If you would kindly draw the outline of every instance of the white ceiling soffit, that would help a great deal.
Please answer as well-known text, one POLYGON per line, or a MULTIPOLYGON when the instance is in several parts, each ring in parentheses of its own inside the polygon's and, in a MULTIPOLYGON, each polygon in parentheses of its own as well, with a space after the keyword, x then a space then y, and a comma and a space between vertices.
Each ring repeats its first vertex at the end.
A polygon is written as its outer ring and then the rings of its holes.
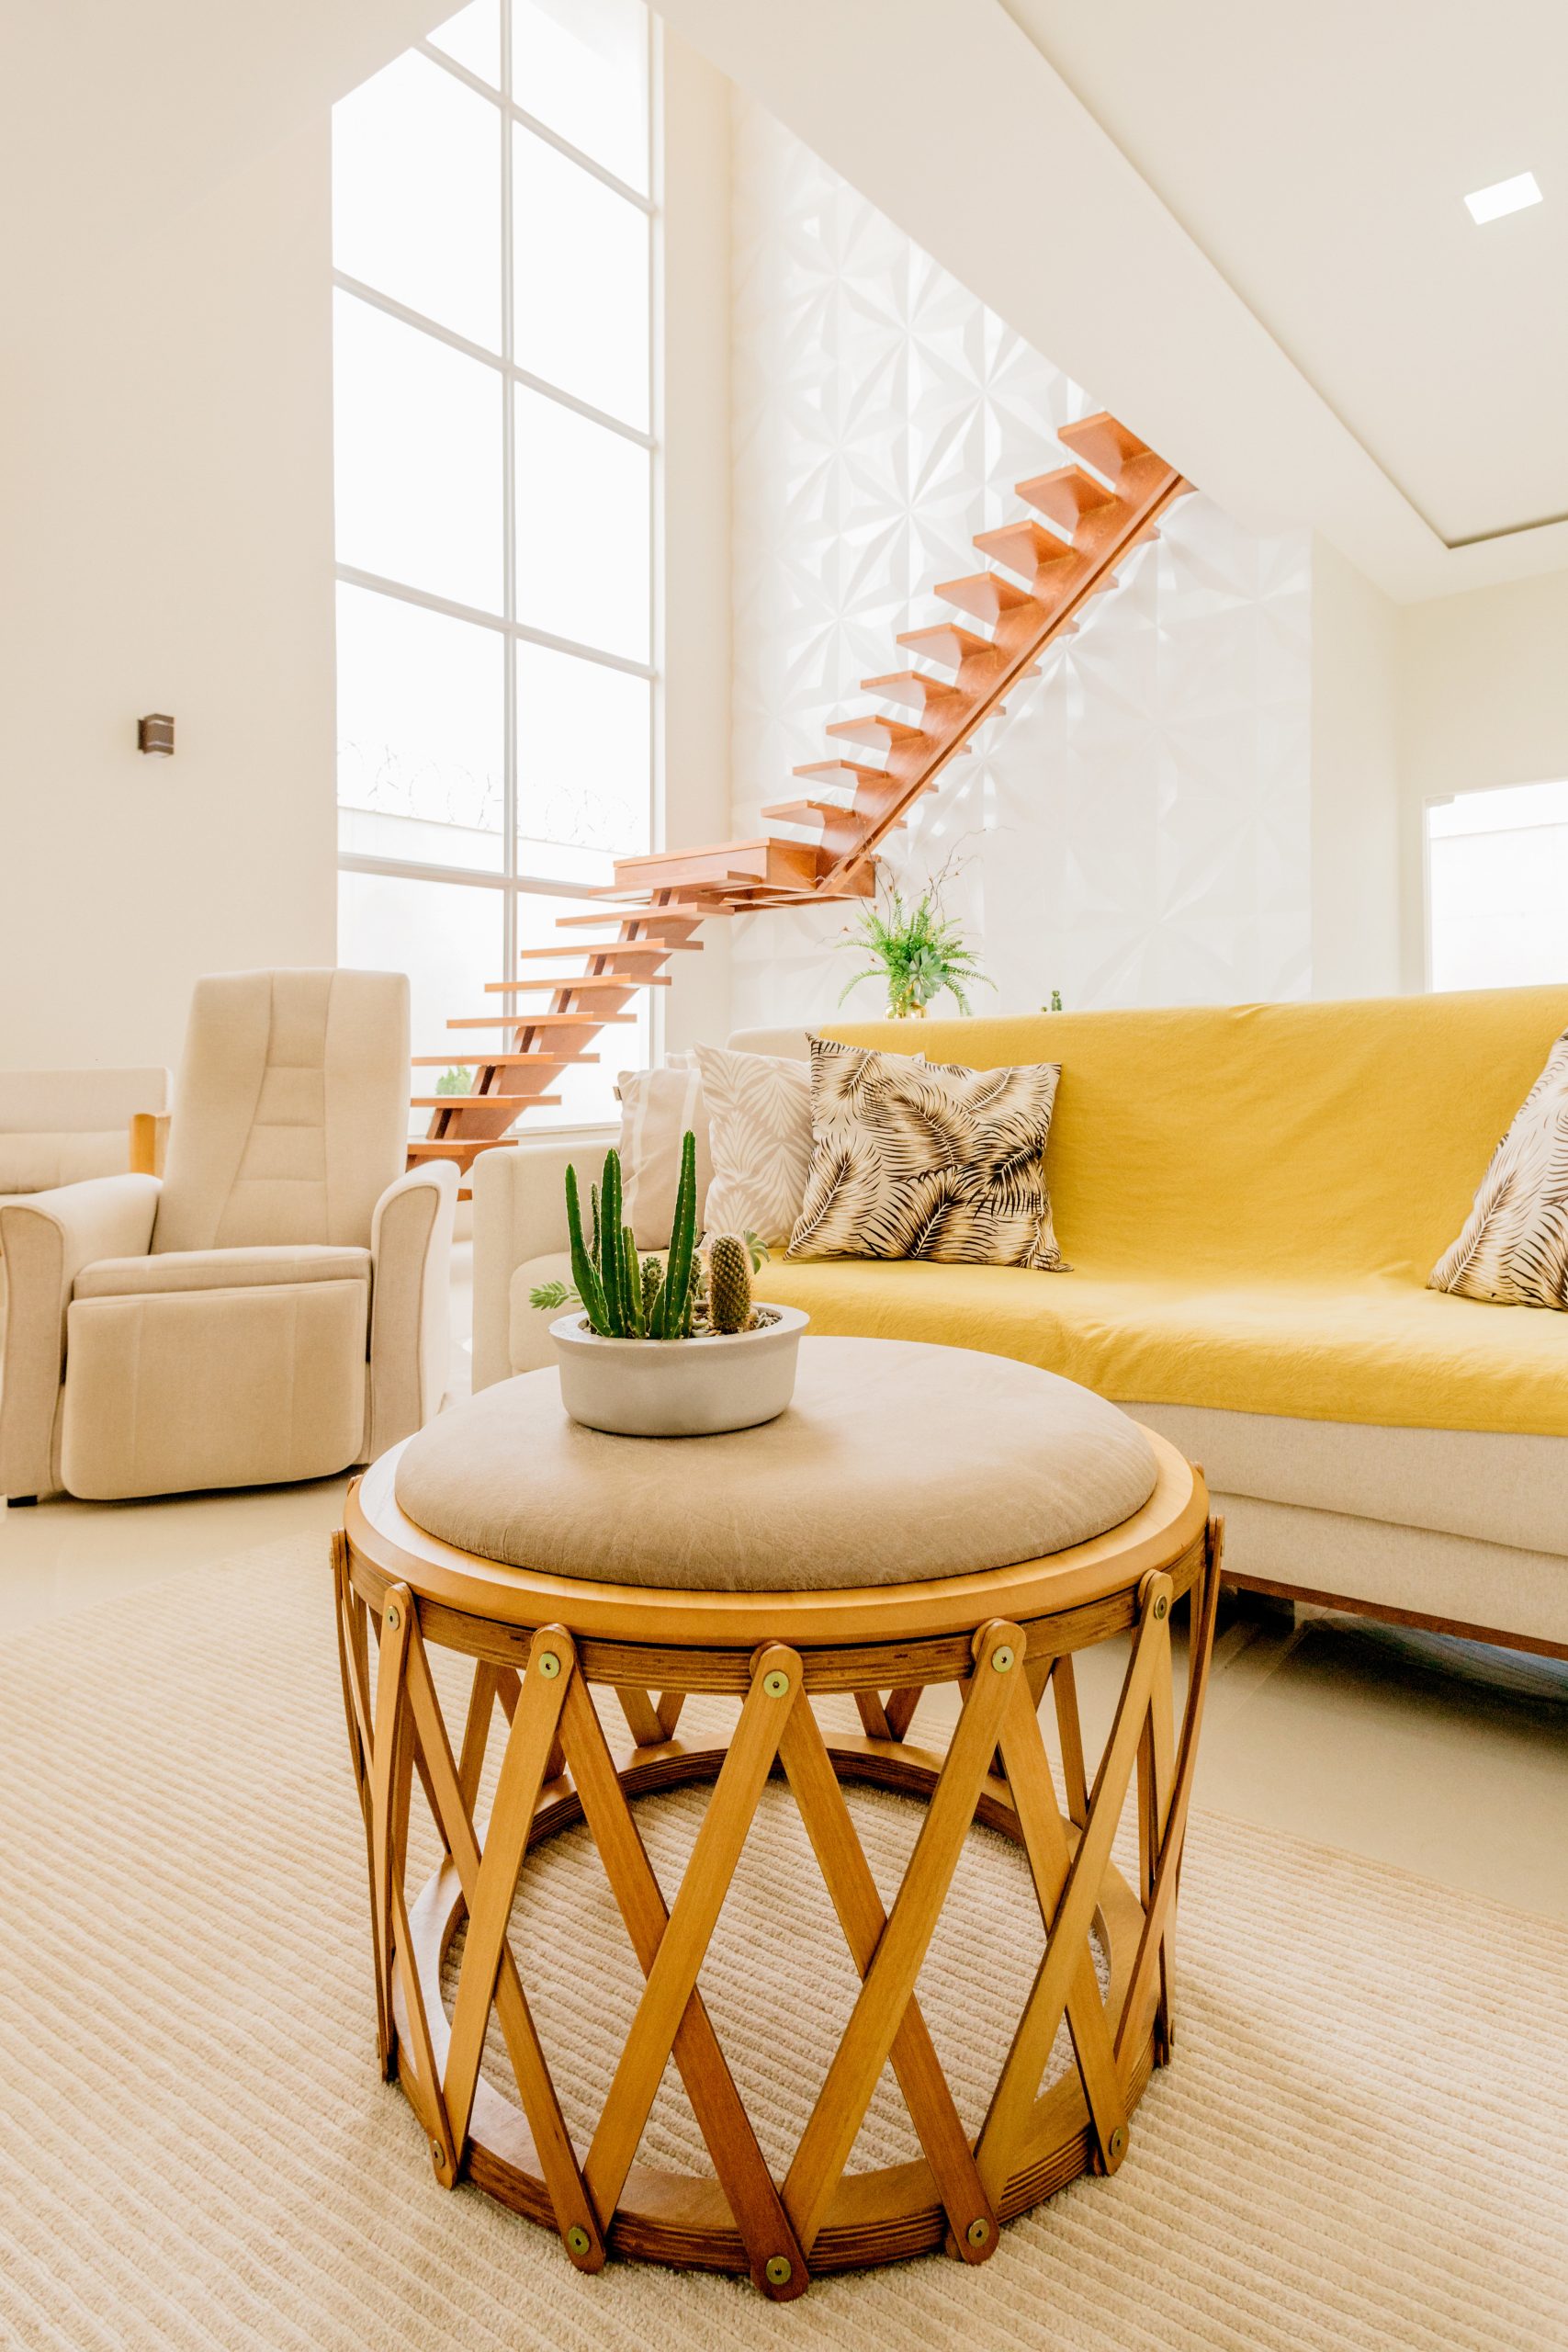
POLYGON ((18 343, 50 318, 91 316, 91 288, 127 254, 260 155, 322 119, 330 106, 453 12, 461 0, 0 0, 0 214, 7 227, 0 250, 0 334, 18 343))
POLYGON ((1568 565, 1568 521, 1517 528, 1568 511, 1568 447, 1553 429, 1568 383, 1568 321, 1562 299, 1568 178, 1562 103, 1568 11, 1508 0, 1466 20, 1454 0, 1373 8, 1336 0, 1286 11, 1228 0, 663 0, 661 14, 980 297, 1241 520, 1261 527, 1310 523, 1393 597, 1416 600, 1568 565), (1461 207, 1464 193, 1528 167, 1549 193, 1544 205, 1479 230, 1461 207), (1539 222, 1556 243, 1532 248, 1523 246, 1539 222))

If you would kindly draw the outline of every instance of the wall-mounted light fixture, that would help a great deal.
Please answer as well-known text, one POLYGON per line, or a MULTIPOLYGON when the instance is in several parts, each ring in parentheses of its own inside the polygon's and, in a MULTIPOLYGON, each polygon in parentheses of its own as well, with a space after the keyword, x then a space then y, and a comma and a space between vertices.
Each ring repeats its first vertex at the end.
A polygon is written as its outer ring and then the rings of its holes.
POLYGON ((162 756, 173 756, 175 749, 175 721, 173 716, 163 714, 152 714, 138 718, 138 749, 141 753, 162 756))

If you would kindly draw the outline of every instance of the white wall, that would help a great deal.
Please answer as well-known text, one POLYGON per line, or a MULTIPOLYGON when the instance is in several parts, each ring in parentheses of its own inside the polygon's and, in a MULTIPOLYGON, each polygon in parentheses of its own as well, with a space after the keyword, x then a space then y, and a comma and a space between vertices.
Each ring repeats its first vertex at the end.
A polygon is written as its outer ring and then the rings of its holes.
POLYGON ((1314 537, 1312 560, 1312 993, 1322 998, 1394 992, 1413 984, 1402 962, 1399 741, 1398 609, 1327 542, 1314 537))
MULTIPOLYGON (((1186 499, 1083 628, 919 808, 894 858, 918 882, 954 853, 962 865, 946 894, 998 986, 976 1009, 1032 1010, 1058 987, 1069 1005, 1235 1000, 1305 993, 1311 956, 1309 542, 1304 533, 1263 537, 1242 530, 1208 499, 1186 499)), ((823 726, 868 704, 857 681, 904 665, 896 633, 945 616, 933 584, 980 567, 971 536, 1022 511, 1011 485, 1063 459, 1052 429, 1097 405, 763 110, 740 100, 736 122, 735 404, 735 824, 749 832, 761 805, 799 796, 792 767, 828 755, 823 726)), ((827 1017, 855 963, 838 943, 846 910, 746 917, 735 926, 736 1022, 827 1017)), ((853 1002, 879 1009, 871 983, 853 1002)))
POLYGON ((326 120, 265 158, 201 203, 49 336, 7 353, 0 448, 0 1063, 21 1067, 177 1060, 191 981, 203 971, 273 963, 331 963, 334 945, 329 163, 326 120), (138 755, 134 722, 150 710, 175 714, 177 749, 172 762, 138 755))

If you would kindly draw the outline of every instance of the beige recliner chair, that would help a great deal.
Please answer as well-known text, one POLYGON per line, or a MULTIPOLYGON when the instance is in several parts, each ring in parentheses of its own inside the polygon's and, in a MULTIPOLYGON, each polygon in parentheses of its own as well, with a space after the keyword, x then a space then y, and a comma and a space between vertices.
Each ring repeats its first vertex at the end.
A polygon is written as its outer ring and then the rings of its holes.
POLYGON ((322 1477, 376 1455, 439 1409, 448 1365, 448 1262, 458 1174, 444 1160, 405 1175, 409 1056, 408 981, 402 974, 303 969, 209 977, 195 989, 163 1176, 127 1173, 73 1184, 0 1209, 9 1293, 0 1396, 0 1492, 14 1502, 57 1491, 102 1499, 322 1477))

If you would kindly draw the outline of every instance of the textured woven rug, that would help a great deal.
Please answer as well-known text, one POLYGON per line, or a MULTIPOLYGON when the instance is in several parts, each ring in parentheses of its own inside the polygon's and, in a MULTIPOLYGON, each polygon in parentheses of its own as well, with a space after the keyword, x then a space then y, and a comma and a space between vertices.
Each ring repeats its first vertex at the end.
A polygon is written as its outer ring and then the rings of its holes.
MULTIPOLYGON (((584 2279, 547 2236, 469 2188, 438 2189, 412 2112, 375 2070, 362 1836, 345 1756, 323 1544, 294 1541, 20 1638, 0 1654, 0 2343, 64 2352, 236 2352, 254 2346, 315 2352, 634 2352, 885 2346, 905 2352, 1140 2352, 1547 2346, 1568 2343, 1562 2280, 1568 2239, 1568 1930, 1343 1855, 1199 1814, 1189 1835, 1179 1951, 1179 2052, 1137 2109, 1128 2159, 1115 2179, 1084 2181, 1006 2231, 995 2259, 975 2271, 941 2259, 816 2284, 801 2302, 771 2308, 746 2285, 615 2263, 584 2279)), ((784 1807, 769 1807, 704 1987, 765 2141, 782 2145, 811 2090, 816 2042, 783 2058, 800 2011, 773 1979, 765 1920, 790 1889, 826 2009, 843 1996, 831 1916, 813 1914, 784 1807)), ((574 2117, 592 2109, 598 2079, 572 2061, 602 1962, 612 2010, 621 1944, 588 1869, 561 1844, 556 1875, 529 1867, 529 1983, 553 1940, 565 1955, 539 2011, 574 2117)), ((1023 1955, 995 1927, 1011 1856, 979 1835, 957 1889, 980 1968, 951 1942, 934 1953, 920 1996, 944 2056, 975 2043, 975 2098, 1023 1955)), ((686 1792, 646 1809, 649 1842, 668 1885, 701 1802, 686 1792)), ((896 1872, 913 1825, 896 1800, 865 1798, 860 1819, 879 1872, 896 1872)), ((650 2127, 649 2153, 687 2152, 680 2102, 668 2088, 650 2127)), ((857 2163, 903 2152, 896 2103, 874 2110, 857 2163)))

